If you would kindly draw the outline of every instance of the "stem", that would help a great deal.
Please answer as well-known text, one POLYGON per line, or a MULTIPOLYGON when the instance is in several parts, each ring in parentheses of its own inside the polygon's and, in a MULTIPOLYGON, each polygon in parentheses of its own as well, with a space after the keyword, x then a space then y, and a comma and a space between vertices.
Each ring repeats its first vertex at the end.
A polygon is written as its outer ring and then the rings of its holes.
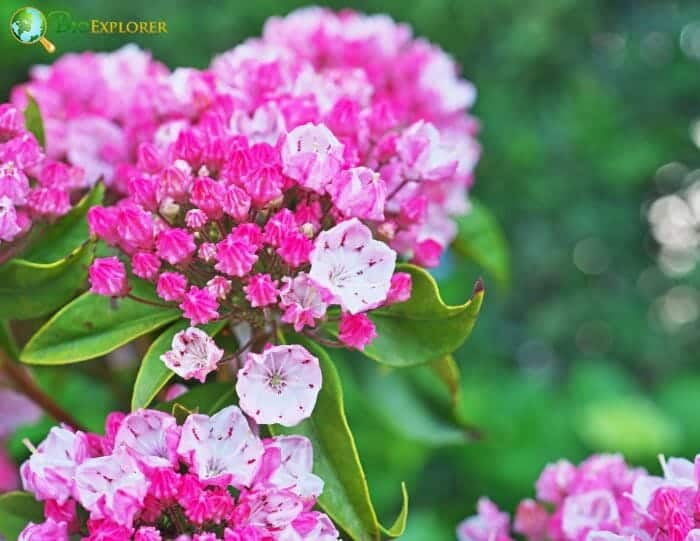
POLYGON ((126 296, 131 299, 138 302, 152 306, 168 308, 172 308, 172 305, 167 304, 154 301, 150 301, 150 300, 139 297, 130 293, 129 292, 126 296))
POLYGON ((65 424, 76 430, 87 432, 87 429, 80 424, 73 416, 64 410, 40 389, 25 369, 11 359, 5 351, 0 348, 0 367, 11 381, 13 382, 18 390, 43 410, 57 421, 65 424))
POLYGON ((304 331, 303 334, 308 337, 321 344, 329 347, 338 348, 344 348, 345 346, 341 343, 337 341, 324 338, 312 332, 308 331, 304 331))

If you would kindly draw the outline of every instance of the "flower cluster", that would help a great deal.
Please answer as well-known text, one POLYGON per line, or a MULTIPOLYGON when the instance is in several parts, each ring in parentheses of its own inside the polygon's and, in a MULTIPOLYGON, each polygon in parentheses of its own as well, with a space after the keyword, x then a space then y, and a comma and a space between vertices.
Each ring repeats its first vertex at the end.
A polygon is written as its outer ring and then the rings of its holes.
POLYGON ((128 415, 113 413, 107 419, 105 436, 72 431, 64 427, 54 427, 21 468, 23 487, 44 503, 45 523, 29 523, 20 536, 20 541, 66 541, 77 533, 83 541, 114 540, 155 541, 272 541, 329 541, 338 539, 338 533, 328 517, 312 508, 323 489, 323 481, 312 473, 313 453, 310 441, 301 436, 284 436, 262 439, 257 436, 243 413, 235 406, 229 406, 212 416, 193 413, 180 426, 172 415, 156 410, 139 410, 128 415))
MULTIPOLYGON (((654 539, 673 541, 695 541, 700 538, 700 514, 697 509, 700 498, 700 455, 692 462, 681 458, 661 459, 663 477, 652 476, 643 469, 629 467, 620 455, 594 455, 577 467, 565 460, 546 466, 536 484, 536 500, 526 499, 519 504, 513 525, 513 531, 531 541, 646 541, 654 539)), ((458 526, 457 535, 460 541, 509 541, 511 537, 509 516, 501 511, 488 499, 482 498, 478 504, 478 515, 467 519, 458 526)))
POLYGON ((15 106, 6 103, 0 105, 0 247, 5 248, 5 244, 13 242, 22 237, 28 232, 35 221, 50 222, 66 214, 71 209, 71 193, 82 186, 84 175, 83 169, 50 158, 45 155, 35 136, 26 128, 23 115, 15 106))
MULTIPOLYGON (((13 88, 11 102, 18 107, 25 107, 28 94, 37 100, 41 110, 46 136, 46 151, 49 158, 65 161, 81 168, 85 172, 81 180, 83 187, 88 187, 101 180, 118 190, 126 191, 122 181, 129 163, 133 163, 138 142, 147 138, 153 125, 154 103, 167 104, 169 95, 178 90, 165 89, 156 96, 154 81, 166 81, 169 74, 165 66, 152 60, 151 56, 134 45, 127 45, 112 53, 70 53, 62 56, 53 65, 32 67, 30 81, 13 88)), ((188 92, 183 79, 180 86, 182 92, 188 92)))
MULTIPOLYGON (((155 283, 162 300, 177 304, 194 325, 222 318, 238 319, 258 328, 280 321, 307 332, 327 317, 332 304, 341 307, 339 338, 346 346, 363 349, 377 334, 365 312, 410 297, 410 276, 394 272, 397 255, 424 266, 436 265, 445 246, 453 239, 456 227, 450 217, 464 212, 479 145, 474 142, 475 122, 465 114, 475 95, 472 86, 457 77, 455 65, 444 52, 420 40, 411 40, 409 30, 387 18, 312 9, 269 21, 262 39, 250 40, 215 58, 209 71, 184 70, 145 79, 134 94, 152 96, 180 80, 189 91, 176 92, 178 100, 153 99, 148 103, 177 103, 165 111, 141 115, 152 124, 140 131, 135 163, 121 169, 128 196, 112 207, 93 207, 88 217, 92 234, 125 253, 132 274, 155 283)), ((127 265, 114 257, 96 260, 90 272, 92 291, 105 296, 128 295, 127 265)))

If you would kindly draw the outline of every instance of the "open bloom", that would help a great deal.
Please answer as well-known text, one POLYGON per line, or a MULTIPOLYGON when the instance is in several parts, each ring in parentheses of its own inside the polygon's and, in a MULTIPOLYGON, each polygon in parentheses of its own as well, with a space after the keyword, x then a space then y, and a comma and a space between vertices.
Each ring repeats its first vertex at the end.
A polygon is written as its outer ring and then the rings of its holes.
POLYGON ((315 125, 308 123, 294 129, 288 133, 282 151, 283 170, 286 175, 296 180, 303 186, 322 194, 329 181, 340 171, 343 161, 343 146, 324 124, 315 125))
POLYGON ((236 386, 241 408, 258 423, 267 424, 277 423, 286 426, 294 426, 311 415, 321 386, 322 378, 319 360, 308 352, 304 347, 297 345, 283 345, 269 348, 260 354, 248 353, 244 365, 239 371, 236 386))
POLYGON ((377 306, 385 300, 389 291, 397 254, 382 242, 373 239, 370 229, 355 218, 341 223, 329 230, 321 233, 316 240, 314 250, 311 255, 311 267, 309 277, 334 295, 343 308, 353 314, 365 311, 377 306))
POLYGON ((217 347, 213 339, 205 332, 195 327, 191 327, 175 334, 172 341, 172 349, 161 356, 166 366, 185 379, 196 379, 203 383, 209 373, 215 370, 218 363, 223 357, 223 350, 217 347))
POLYGON ((182 435, 177 451, 191 466, 201 480, 216 484, 232 484, 236 486, 246 486, 250 484, 256 472, 263 454, 263 444, 254 436, 246 419, 236 406, 230 406, 220 411, 210 418, 205 415, 195 414, 189 416, 182 428, 182 435))
POLYGON ((114 440, 114 449, 128 451, 150 466, 157 467, 170 467, 177 464, 177 454, 176 449, 179 441, 180 431, 173 416, 159 411, 141 409, 127 416, 122 420, 114 440))
POLYGON ((93 519, 107 518, 121 525, 131 526, 134 518, 142 505, 148 489, 148 484, 146 478, 140 470, 135 459, 125 453, 119 453, 114 455, 87 459, 76 469, 75 478, 77 499, 90 513, 93 519))

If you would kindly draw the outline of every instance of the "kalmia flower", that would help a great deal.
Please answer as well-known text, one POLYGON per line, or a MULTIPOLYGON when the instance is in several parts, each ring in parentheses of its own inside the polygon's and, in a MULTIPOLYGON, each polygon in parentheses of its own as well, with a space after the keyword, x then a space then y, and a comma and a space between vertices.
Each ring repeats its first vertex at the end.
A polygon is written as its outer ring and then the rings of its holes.
POLYGON ((196 379, 203 383, 206 378, 207 374, 215 370, 224 353, 205 332, 195 327, 191 327, 175 334, 172 341, 172 349, 161 356, 161 358, 167 367, 184 379, 196 379))
POLYGON ((311 415, 320 389, 322 377, 318 359, 301 346, 297 345, 272 346, 260 354, 248 353, 245 364, 239 371, 236 386, 241 408, 258 423, 267 424, 277 423, 286 426, 293 426, 311 415))
POLYGON ((23 472, 31 471, 32 477, 44 475, 44 484, 27 484, 26 489, 39 499, 44 499, 45 523, 27 523, 19 538, 24 541, 66 541, 74 536, 84 541, 110 540, 161 541, 166 539, 259 541, 263 540, 303 540, 338 541, 339 535, 329 517, 312 509, 323 489, 323 481, 312 473, 313 453, 311 442, 303 436, 281 436, 262 440, 254 433, 248 420, 237 406, 228 406, 211 416, 195 413, 188 415, 181 427, 172 415, 157 410, 141 409, 127 415, 115 412, 108 416, 105 435, 74 433, 56 426, 22 467, 23 472), (65 496, 60 504, 50 496, 65 492, 65 496), (88 449, 86 441, 103 442, 88 449))

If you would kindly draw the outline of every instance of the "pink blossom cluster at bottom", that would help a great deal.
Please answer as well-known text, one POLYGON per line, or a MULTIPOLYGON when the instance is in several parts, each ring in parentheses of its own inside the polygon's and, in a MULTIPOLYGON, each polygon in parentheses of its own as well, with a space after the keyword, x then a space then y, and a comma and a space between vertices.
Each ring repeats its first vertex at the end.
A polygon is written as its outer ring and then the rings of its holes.
MULTIPOLYGON (((682 458, 661 459, 663 477, 650 475, 643 468, 629 468, 621 455, 593 455, 577 467, 564 459, 545 467, 536 484, 536 499, 524 499, 518 506, 511 532, 522 535, 529 541, 658 541, 700 541, 700 454, 692 462, 682 458)), ((509 541, 511 537, 510 517, 489 500, 483 497, 478 503, 478 514, 463 521, 457 528, 458 541, 509 541)))
POLYGON ((294 435, 260 439, 238 407, 230 406, 211 416, 193 413, 180 426, 172 415, 157 410, 139 410, 128 415, 113 413, 107 419, 105 435, 77 432, 56 426, 20 468, 24 488, 44 503, 45 522, 27 524, 18 541, 66 541, 77 538, 87 541, 274 541, 330 541, 338 539, 338 534, 329 517, 312 509, 323 489, 323 481, 312 473, 313 449, 309 439, 294 435))

